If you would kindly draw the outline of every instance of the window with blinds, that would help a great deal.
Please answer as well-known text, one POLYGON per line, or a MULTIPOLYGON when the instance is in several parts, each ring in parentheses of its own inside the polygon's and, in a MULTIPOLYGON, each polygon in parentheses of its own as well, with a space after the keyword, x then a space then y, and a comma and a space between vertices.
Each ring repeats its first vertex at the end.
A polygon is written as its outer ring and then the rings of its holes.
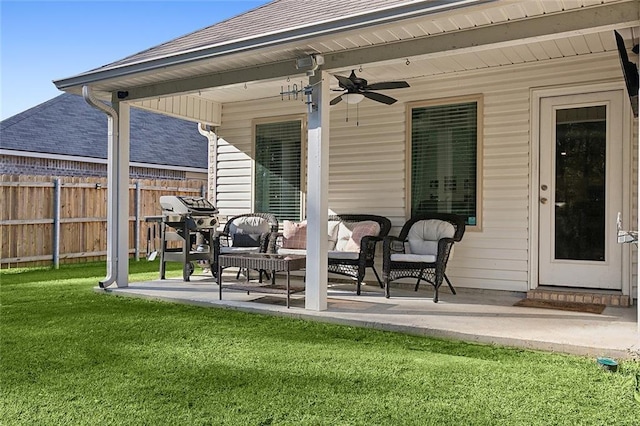
POLYGON ((465 217, 468 225, 475 226, 477 221, 478 130, 478 101, 452 104, 418 107, 411 109, 411 215, 432 212, 442 212, 459 214, 465 217))
POLYGON ((255 211, 275 214, 278 220, 300 220, 301 216, 301 121, 295 121, 275 122, 256 125, 255 134, 255 211))

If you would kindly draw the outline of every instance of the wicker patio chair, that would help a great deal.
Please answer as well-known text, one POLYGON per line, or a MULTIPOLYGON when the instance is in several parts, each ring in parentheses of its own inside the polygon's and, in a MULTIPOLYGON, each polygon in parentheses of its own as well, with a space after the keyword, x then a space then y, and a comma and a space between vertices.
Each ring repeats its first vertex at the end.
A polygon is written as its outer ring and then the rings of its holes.
POLYGON ((463 217, 454 214, 442 213, 428 213, 415 216, 405 223, 398 237, 385 236, 383 244, 383 272, 385 296, 390 298, 390 282, 402 278, 418 278, 415 287, 416 292, 421 281, 428 281, 435 289, 434 302, 438 303, 438 291, 443 281, 446 281, 453 294, 457 294, 445 272, 447 264, 452 252, 454 243, 461 241, 465 231, 465 221, 463 217))
POLYGON ((391 228, 391 223, 388 218, 381 216, 365 214, 341 214, 339 215, 330 215, 328 221, 357 222, 372 221, 377 222, 380 227, 379 236, 365 236, 361 239, 359 252, 348 252, 330 251, 328 258, 328 272, 348 276, 357 280, 356 294, 360 296, 361 290, 361 284, 365 276, 366 268, 371 267, 382 289, 383 285, 374 263, 375 257, 376 243, 383 240, 388 234, 391 228))
MULTIPOLYGON (((276 236, 278 231, 278 221, 275 215, 267 213, 259 213, 254 212, 239 215, 231 217, 226 223, 222 232, 216 234, 213 246, 211 264, 213 276, 217 275, 218 267, 218 256, 221 254, 229 254, 243 252, 274 253, 275 249, 276 236)), ((260 281, 262 281, 262 273, 266 271, 260 271, 260 281)))

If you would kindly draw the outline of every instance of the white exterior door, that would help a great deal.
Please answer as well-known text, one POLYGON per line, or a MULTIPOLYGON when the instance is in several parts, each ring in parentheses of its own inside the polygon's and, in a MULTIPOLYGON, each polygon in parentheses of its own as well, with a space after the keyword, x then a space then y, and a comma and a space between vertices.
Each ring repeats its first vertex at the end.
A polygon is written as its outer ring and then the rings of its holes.
POLYGON ((622 246, 617 243, 616 220, 617 212, 622 211, 623 99, 623 91, 611 91, 586 94, 542 98, 540 106, 540 185, 538 189, 539 221, 539 285, 607 289, 622 289, 622 246))

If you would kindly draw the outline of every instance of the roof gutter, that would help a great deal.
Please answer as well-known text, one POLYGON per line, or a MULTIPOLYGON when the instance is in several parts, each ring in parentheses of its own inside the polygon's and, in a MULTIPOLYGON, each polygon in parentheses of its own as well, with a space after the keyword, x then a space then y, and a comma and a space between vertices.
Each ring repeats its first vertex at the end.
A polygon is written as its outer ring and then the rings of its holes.
POLYGON ((432 0, 428 1, 415 2, 397 7, 374 11, 370 13, 327 22, 322 22, 315 25, 294 28, 289 30, 248 39, 238 40, 223 44, 149 60, 112 67, 101 68, 64 79, 54 80, 57 89, 64 90, 105 80, 123 77, 130 75, 222 56, 276 45, 344 31, 357 29, 375 24, 379 25, 402 19, 407 19, 437 12, 444 12, 472 5, 494 2, 498 0, 460 0, 453 2, 449 0, 432 0))
MULTIPOLYGON (((108 163, 108 187, 107 220, 107 276, 98 284, 102 288, 107 288, 116 281, 118 266, 117 249, 116 245, 117 239, 117 230, 114 223, 115 218, 113 213, 116 209, 113 204, 117 198, 117 185, 113 185, 114 179, 111 173, 112 165, 108 163)), ((111 147, 118 139, 118 114, 112 107, 105 104, 96 99, 89 86, 83 86, 82 91, 83 97, 88 104, 108 115, 109 119, 108 130, 108 146, 111 147)))

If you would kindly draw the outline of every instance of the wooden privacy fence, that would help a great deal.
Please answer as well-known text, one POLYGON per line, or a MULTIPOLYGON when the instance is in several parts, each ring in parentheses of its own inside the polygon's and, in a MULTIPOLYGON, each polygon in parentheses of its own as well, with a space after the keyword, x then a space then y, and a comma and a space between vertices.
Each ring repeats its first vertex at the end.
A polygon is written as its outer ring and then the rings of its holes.
MULTIPOLYGON (((31 266, 53 264, 56 268, 61 261, 69 263, 104 259, 106 255, 107 231, 107 180, 103 178, 89 178, 1 175, 0 183, 0 267, 31 266)), ((147 242, 147 234, 155 225, 144 221, 146 216, 156 216, 162 214, 158 198, 163 195, 177 195, 204 196, 207 187, 202 180, 157 180, 138 179, 129 181, 129 251, 137 260, 141 256, 142 248, 147 242)))

